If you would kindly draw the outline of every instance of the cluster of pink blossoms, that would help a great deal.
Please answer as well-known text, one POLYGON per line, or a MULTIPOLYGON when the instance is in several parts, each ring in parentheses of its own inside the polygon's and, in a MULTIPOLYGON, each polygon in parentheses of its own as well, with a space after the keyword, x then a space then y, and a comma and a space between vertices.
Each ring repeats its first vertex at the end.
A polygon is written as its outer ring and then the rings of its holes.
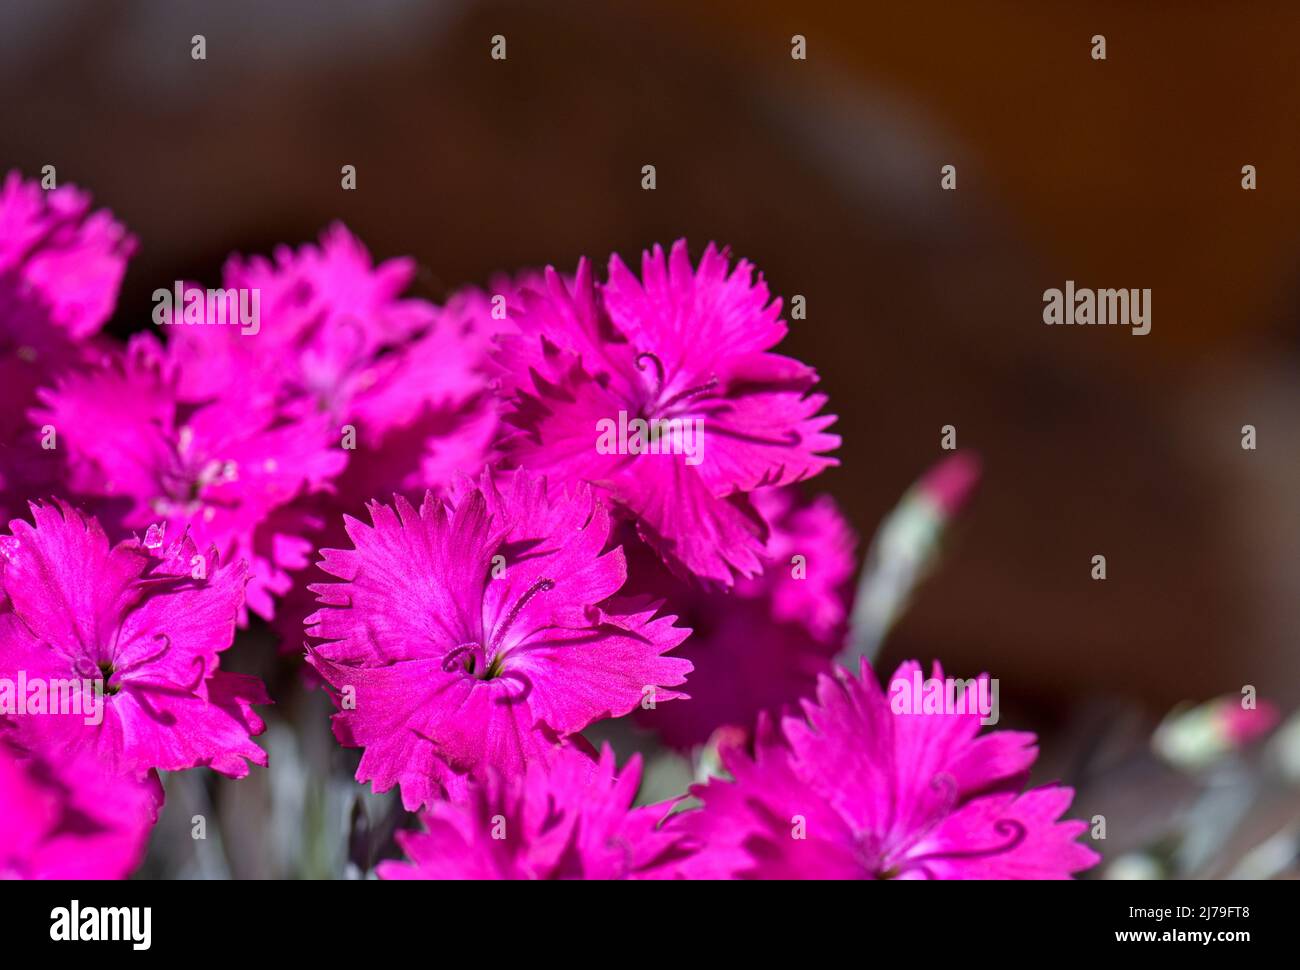
POLYGON ((845 637, 857 539, 830 497, 805 500, 794 485, 836 463, 815 370, 774 350, 787 333, 779 305, 753 267, 710 245, 693 264, 684 241, 644 253, 639 275, 613 256, 602 279, 585 259, 571 276, 549 268, 454 293, 442 306, 406 295, 416 273, 410 259, 375 264, 358 239, 336 224, 315 244, 227 262, 218 291, 187 282, 125 346, 101 335, 135 240, 71 186, 48 191, 11 174, 0 191, 0 388, 4 397, 0 503, 9 521, 0 557, 0 875, 122 877, 137 865, 163 800, 158 773, 206 767, 235 778, 266 762, 255 706, 271 703, 259 680, 221 669, 221 655, 249 622, 269 622, 288 653, 302 653, 336 703, 335 736, 361 753, 356 777, 419 812, 423 829, 398 835, 409 861, 381 864, 382 878, 1067 877, 1097 861, 1077 840, 1083 824, 1061 820, 1072 794, 1062 786, 1023 789, 1036 752, 1031 734, 979 731, 978 714, 897 715, 868 667, 853 675, 832 665, 845 637), (628 715, 672 749, 718 749, 727 773, 664 805, 637 805, 640 766, 593 747, 582 733, 597 722, 628 715), (5 684, 50 685, 39 711, 5 704, 5 684), (224 314, 249 293, 256 318, 231 326, 224 314))

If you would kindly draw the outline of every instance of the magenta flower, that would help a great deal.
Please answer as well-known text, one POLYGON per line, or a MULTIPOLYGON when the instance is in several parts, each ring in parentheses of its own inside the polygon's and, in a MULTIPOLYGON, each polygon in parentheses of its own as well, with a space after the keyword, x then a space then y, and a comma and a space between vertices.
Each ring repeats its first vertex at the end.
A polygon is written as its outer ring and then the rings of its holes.
POLYGON ((769 352, 787 333, 778 304, 743 259, 731 270, 727 253, 708 246, 697 269, 691 266, 685 242, 678 240, 667 257, 659 246, 644 255, 640 281, 615 257, 611 257, 608 282, 597 290, 588 261, 582 261, 571 285, 549 269, 541 292, 526 294, 517 334, 504 338, 498 356, 512 429, 500 442, 508 462, 545 473, 560 483, 591 482, 607 492, 612 502, 635 517, 641 534, 676 571, 725 585, 758 572, 766 528, 746 496, 759 487, 787 484, 815 474, 836 462, 823 454, 838 446, 839 437, 825 432, 835 417, 818 413, 827 399, 811 391, 818 375, 801 362, 769 352))
POLYGON ((49 191, 13 172, 0 185, 0 523, 23 511, 27 498, 57 489, 59 469, 55 452, 41 446, 42 433, 25 419, 38 388, 57 372, 81 362, 88 350, 83 344, 97 333, 112 311, 126 262, 136 243, 106 211, 91 212, 89 196, 70 185, 49 191))
MULTIPOLYGON (((453 293, 445 306, 436 309, 434 322, 413 339, 390 349, 384 379, 352 402, 352 415, 359 425, 357 447, 345 477, 337 483, 338 502, 353 510, 373 496, 400 491, 444 490, 458 475, 475 476, 488 464, 497 430, 499 405, 490 382, 492 340, 520 311, 519 283, 503 276, 493 279, 491 294, 470 286, 453 293)), ((534 278, 526 273, 521 280, 534 278)))
MULTIPOLYGON (((25 181, 17 171, 10 172, 0 187, 0 317, 12 325, 16 303, 39 312, 40 323, 52 326, 77 341, 97 333, 113 311, 127 260, 135 248, 135 239, 105 210, 91 212, 91 196, 69 184, 46 192, 36 181, 25 181)), ((44 340, 39 333, 30 332, 38 344, 44 340)))
POLYGON ((0 742, 0 879, 124 879, 141 862, 162 794, 155 777, 141 780, 110 775, 90 757, 46 759, 21 753, 0 742))
POLYGON ((671 577, 652 555, 634 555, 631 551, 645 546, 628 544, 633 588, 652 589, 665 597, 693 632, 678 653, 694 664, 690 700, 636 712, 639 721, 658 732, 664 743, 683 750, 707 741, 715 730, 728 725, 751 729, 761 712, 775 712, 814 691, 818 675, 830 672, 832 659, 844 644, 849 594, 848 586, 854 571, 855 534, 831 498, 823 495, 811 503, 799 502, 794 488, 759 489, 751 497, 772 528, 763 553, 765 568, 760 577, 739 580, 731 592, 704 589, 671 577))
POLYGON ((87 500, 115 532, 141 531, 160 523, 171 537, 187 532, 200 547, 215 545, 223 561, 247 560, 251 570, 246 605, 263 617, 274 615, 272 594, 283 594, 290 587, 289 571, 306 567, 311 546, 302 536, 310 527, 289 504, 297 497, 323 487, 347 462, 325 415, 289 420, 267 401, 236 395, 198 408, 182 401, 176 371, 153 336, 145 334, 133 338, 124 353, 109 355, 99 366, 66 374, 54 388, 39 392, 43 407, 33 412, 32 421, 57 429, 60 453, 67 456, 67 486, 79 500, 87 500))
POLYGON ((665 810, 654 806, 632 808, 641 773, 639 757, 634 756, 621 773, 617 773, 613 751, 607 745, 596 762, 574 749, 566 749, 549 768, 533 763, 522 775, 504 780, 493 772, 484 783, 471 785, 469 797, 462 803, 434 802, 423 815, 424 832, 398 832, 398 842, 411 861, 381 863, 376 871, 384 879, 577 879, 662 878, 673 874, 677 863, 688 851, 681 833, 660 827, 665 810))
MULTIPOLYGON (((980 713, 895 713, 892 699, 921 675, 919 665, 910 661, 897 669, 887 697, 864 661, 858 679, 843 671, 819 680, 816 702, 804 701, 805 718, 786 717, 778 728, 761 724, 753 759, 736 748, 724 749, 724 762, 734 781, 713 781, 694 789, 704 808, 677 816, 674 822, 699 841, 701 853, 684 864, 684 874, 698 877, 1024 879, 1065 878, 1098 862, 1098 855, 1075 840, 1087 827, 1082 821, 1058 821, 1071 803, 1072 790, 1057 785, 1021 790, 1036 754, 1032 733, 997 731, 979 737, 980 713)), ((974 707, 975 686, 955 695, 974 707)), ((940 682, 944 676, 936 663, 933 676, 940 682)))
MULTIPOLYGON (((0 350, 0 523, 22 512, 29 497, 46 494, 59 489, 62 470, 57 450, 42 447, 43 429, 28 422, 27 413, 36 402, 36 391, 49 376, 50 371, 25 359, 17 353, 0 350)), ((70 360, 76 349, 70 347, 59 353, 61 363, 70 360)), ((0 311, 0 344, 5 340, 3 311, 0 311)), ((47 365, 52 358, 46 356, 41 360, 47 365)))
MULTIPOLYGON (((489 393, 487 348, 494 332, 504 325, 486 296, 470 289, 454 296, 445 308, 400 296, 415 275, 414 261, 396 258, 375 266, 364 246, 339 223, 322 234, 320 245, 276 249, 274 259, 231 257, 224 270, 224 292, 259 295, 257 327, 218 326, 217 306, 208 301, 190 314, 182 308, 202 290, 191 284, 161 317, 167 325, 169 361, 175 366, 174 394, 183 405, 206 406, 214 416, 236 404, 296 434, 296 446, 283 448, 275 496, 259 496, 239 486, 230 489, 247 500, 225 508, 249 513, 243 517, 212 513, 235 533, 232 554, 249 559, 253 570, 248 603, 262 616, 274 619, 287 649, 300 650, 302 621, 315 607, 303 581, 310 569, 310 550, 345 537, 330 525, 374 495, 443 485, 456 473, 478 473, 486 462, 497 425, 495 402, 489 393), (305 470, 303 485, 283 477, 305 470), (281 504, 286 490, 297 496, 290 506, 281 504), (270 594, 288 600, 276 607, 270 594), (238 387, 238 402, 227 400, 238 387)), ((515 285, 505 278, 494 281, 506 301, 518 302, 515 285)))
POLYGON ((540 285, 541 275, 531 270, 513 278, 501 274, 492 279, 489 292, 472 286, 453 291, 446 304, 435 311, 435 322, 402 347, 387 389, 381 388, 363 403, 363 417, 378 412, 407 416, 414 410, 431 407, 440 410, 462 407, 473 401, 482 401, 490 395, 491 356, 496 336, 513 329, 512 321, 522 315, 523 287, 540 285))
POLYGON ((627 576, 622 548, 605 549, 610 529, 609 515, 587 487, 549 496, 545 480, 520 472, 501 488, 487 472, 479 484, 468 482, 445 502, 428 493, 418 510, 399 496, 393 508, 376 502, 369 506, 373 527, 349 518, 345 524, 354 549, 323 549, 320 569, 342 581, 312 586, 324 608, 308 619, 310 635, 328 641, 310 652, 310 661, 332 687, 341 709, 335 717, 335 734, 345 745, 365 748, 356 777, 383 792, 397 784, 408 809, 430 802, 442 791, 463 791, 465 776, 493 769, 511 778, 533 761, 549 761, 558 745, 596 720, 625 714, 652 693, 658 703, 683 695, 666 688, 682 684, 690 662, 664 655, 687 637, 670 616, 656 617, 656 606, 616 598, 627 576))
POLYGON ((179 770, 203 765, 235 778, 248 774, 247 760, 265 766, 266 754, 250 740, 265 728, 251 706, 270 702, 259 679, 219 670, 219 653, 231 645, 246 578, 245 564, 220 566, 214 549, 202 554, 188 535, 164 547, 157 532, 111 546, 99 522, 65 505, 32 504, 33 523, 14 519, 10 535, 1 536, 0 676, 27 686, 42 684, 40 708, 32 700, 11 716, 14 740, 25 749, 69 755, 85 752, 112 773, 142 776, 153 769, 179 770))
POLYGON ((260 256, 245 258, 232 256, 224 269, 226 286, 261 289, 271 339, 296 341, 309 329, 328 329, 330 323, 355 324, 367 330, 371 344, 394 344, 412 336, 431 322, 432 307, 422 300, 401 298, 416 274, 416 264, 412 258, 394 258, 376 265, 363 243, 341 223, 335 222, 321 233, 319 246, 307 244, 295 251, 285 244, 276 248, 272 261, 260 256))
MULTIPOLYGON (((313 493, 294 504, 303 522, 318 523, 307 537, 315 550, 342 547, 348 540, 344 517, 366 504, 367 496, 429 490, 441 497, 459 476, 478 475, 489 463, 497 416, 490 401, 476 399, 459 407, 432 412, 410 426, 390 431, 375 450, 358 450, 328 492, 313 493)), ((304 620, 318 609, 311 585, 328 579, 313 562, 292 577, 292 585, 278 603, 272 623, 284 651, 302 656, 304 620)))
MULTIPOLYGON (((430 490, 442 497, 458 477, 477 476, 491 461, 499 421, 497 400, 487 379, 492 336, 507 324, 509 312, 518 313, 519 297, 516 283, 505 276, 493 279, 491 294, 472 287, 455 292, 438 312, 435 323, 415 339, 394 350, 396 363, 386 382, 354 401, 358 429, 347 467, 327 491, 298 500, 307 515, 322 524, 310 537, 314 548, 339 547, 348 542, 343 517, 361 507, 373 496, 430 490)), ((327 579, 311 564, 296 579, 278 607, 274 625, 285 650, 301 654, 304 619, 318 608, 307 585, 327 579)))
POLYGON ((390 424, 401 424, 406 413, 392 413, 400 401, 408 409, 435 391, 402 373, 412 363, 399 353, 401 347, 435 323, 435 308, 424 300, 400 298, 416 273, 413 259, 393 259, 375 266, 363 244, 338 222, 321 234, 320 246, 278 247, 272 259, 231 257, 224 268, 222 288, 243 295, 250 310, 253 292, 257 294, 258 319, 254 326, 220 326, 209 320, 220 307, 204 304, 204 323, 188 324, 174 308, 166 329, 185 401, 203 401, 228 395, 234 386, 244 393, 267 397, 288 413, 302 418, 326 413, 335 424, 354 419, 363 409, 373 422, 368 432, 378 435, 390 424))

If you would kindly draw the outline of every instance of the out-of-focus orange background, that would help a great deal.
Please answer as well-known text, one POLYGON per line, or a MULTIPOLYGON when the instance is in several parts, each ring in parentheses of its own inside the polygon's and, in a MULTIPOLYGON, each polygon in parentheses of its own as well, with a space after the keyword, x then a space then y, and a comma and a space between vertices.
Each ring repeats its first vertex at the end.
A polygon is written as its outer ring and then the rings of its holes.
POLYGON ((1300 395, 1296 303, 1300 293, 1300 15, 1291 4, 783 4, 772 2, 485 3, 17 2, 0 10, 0 161, 34 175, 48 162, 114 210, 141 239, 112 328, 120 334, 147 326, 151 290, 178 278, 215 279, 225 254, 306 240, 341 217, 382 257, 412 253, 424 268, 419 289, 433 299, 495 271, 623 253, 686 235, 697 252, 711 238, 758 262, 777 294, 807 296, 809 319, 794 323, 787 351, 819 367, 843 436, 842 467, 810 485, 832 491, 867 537, 912 480, 938 459, 941 425, 983 456, 987 476, 942 565, 886 648, 889 657, 939 657, 953 670, 988 669, 1003 680, 1003 703, 1047 732, 1082 705, 1117 702, 1156 714, 1178 700, 1236 692, 1245 683, 1291 707, 1300 696, 1296 635, 1300 586, 1300 395), (1152 288, 1153 333, 1139 339, 1120 329, 1044 327, 1042 291, 1072 278, 1081 286, 1152 288), (939 167, 957 165, 958 191, 940 192, 939 167), (340 190, 341 165, 358 166, 358 192, 340 190), (1241 450, 1242 424, 1258 427, 1258 451, 1241 450), (641 191, 641 165, 657 165, 658 189, 641 191), (507 61, 488 58, 491 36, 507 37, 507 61), (808 60, 790 59, 792 34, 807 36, 808 60), (1241 190, 1242 165, 1258 167, 1258 190, 1241 190), (1108 580, 1089 578, 1094 554, 1108 557, 1108 580), (205 34, 207 61, 190 59, 190 37, 205 34), (1092 35, 1106 36, 1107 60, 1090 58, 1092 35))

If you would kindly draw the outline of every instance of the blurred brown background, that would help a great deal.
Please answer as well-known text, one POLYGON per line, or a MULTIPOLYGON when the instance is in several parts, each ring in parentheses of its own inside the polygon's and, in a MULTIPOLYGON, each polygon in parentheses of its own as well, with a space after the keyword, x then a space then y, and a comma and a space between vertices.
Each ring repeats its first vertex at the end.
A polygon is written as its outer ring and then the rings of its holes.
POLYGON ((711 238, 756 261, 778 294, 807 296, 809 319, 795 323, 786 351, 819 367, 843 436, 842 467, 821 479, 867 536, 912 480, 939 457, 940 426, 956 425, 959 444, 982 453, 987 477, 944 563, 888 646, 889 658, 938 656, 953 670, 987 669, 1003 680, 1003 707, 1048 732, 1083 704, 1139 705, 1150 711, 1251 685, 1290 708, 1300 692, 1296 641, 1300 565, 1297 299, 1300 295, 1300 16, 1292 4, 924 4, 725 2, 530 3, 90 2, 8 0, 0 9, 0 163, 35 176, 47 162, 113 210, 141 239, 112 328, 120 335, 147 325, 151 291, 179 277, 214 280, 226 254, 309 240, 331 219, 342 218, 382 257, 412 253, 424 268, 419 287, 430 299, 504 269, 623 253, 686 235, 696 252, 711 238), (1119 328, 1048 328, 1041 323, 1042 291, 1070 279, 1089 287, 1151 287, 1153 332, 1139 339, 1119 328), (957 165, 958 192, 939 191, 939 167, 957 165), (358 192, 340 190, 341 165, 358 166, 358 192), (807 36, 808 60, 790 59, 791 34, 807 36), (1241 165, 1258 167, 1258 191, 1241 190, 1241 165), (1258 427, 1258 451, 1240 449, 1240 427, 1258 427), (658 190, 641 191, 641 165, 657 166, 658 190), (489 59, 490 37, 507 37, 508 60, 489 59), (1108 580, 1090 580, 1090 558, 1107 556, 1108 580), (205 34, 207 61, 190 59, 190 37, 205 34), (1108 59, 1092 61, 1090 38, 1105 34, 1108 59))

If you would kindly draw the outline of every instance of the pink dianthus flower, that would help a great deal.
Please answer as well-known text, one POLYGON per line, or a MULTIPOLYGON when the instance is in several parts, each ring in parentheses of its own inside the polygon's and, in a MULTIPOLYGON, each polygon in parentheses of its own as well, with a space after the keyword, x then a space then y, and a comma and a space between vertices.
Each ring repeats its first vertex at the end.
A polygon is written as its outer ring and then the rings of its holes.
POLYGON ((67 756, 88 755, 112 773, 142 777, 154 769, 177 770, 206 766, 234 778, 248 774, 248 761, 265 766, 267 754, 250 740, 265 728, 251 705, 270 703, 260 679, 219 670, 219 654, 231 645, 246 579, 245 564, 220 565, 215 550, 200 553, 188 535, 166 546, 148 536, 111 545, 98 521, 64 504, 32 504, 32 522, 13 520, 10 535, 0 535, 0 676, 42 685, 46 699, 41 708, 10 716, 13 740, 24 749, 67 756), (55 685, 69 684, 65 701, 53 703, 55 685))
POLYGON ((824 431, 836 418, 819 413, 827 398, 811 391, 818 378, 813 368, 770 351, 787 334, 778 303, 746 260, 731 267, 728 252, 707 246, 697 268, 691 265, 684 239, 677 242, 667 256, 659 246, 644 254, 639 281, 615 255, 610 261, 608 282, 597 288, 589 262, 583 259, 571 284, 549 268, 542 289, 526 292, 517 333, 503 338, 497 355, 510 428, 499 441, 507 463, 547 474, 560 483, 592 482, 635 520, 641 535, 676 572, 723 585, 759 572, 766 525, 747 498, 758 487, 788 484, 813 475, 836 462, 825 454, 839 445, 839 437, 824 431), (622 434, 632 421, 677 422, 678 439, 659 453, 648 453, 645 434, 622 434))
MULTIPOLYGON (((734 781, 713 780, 693 790, 704 806, 674 818, 702 847, 682 870, 694 877, 1020 879, 1066 878, 1097 863, 1097 854, 1076 840, 1087 828, 1083 821, 1060 821, 1072 798, 1072 790, 1055 784, 1024 790, 1025 779, 1037 753, 1033 734, 998 730, 979 736, 980 718, 969 686, 964 696, 971 712, 896 713, 890 702, 895 691, 907 689, 920 667, 914 661, 903 664, 891 679, 890 697, 882 691, 865 660, 856 679, 845 671, 819 679, 816 700, 803 702, 804 715, 761 725, 752 757, 737 747, 723 749, 723 761, 734 781)), ((944 678, 936 663, 933 677, 944 678)))
POLYGON ((353 549, 323 549, 320 568, 341 581, 313 585, 323 607, 309 619, 308 634, 325 641, 309 652, 310 661, 331 686, 342 710, 335 717, 335 735, 346 745, 365 748, 356 777, 381 792, 398 784, 405 805, 412 810, 445 792, 462 792, 466 776, 491 769, 511 778, 533 761, 548 761, 560 744, 598 719, 624 715, 650 695, 659 703, 682 695, 668 688, 684 683, 689 661, 664 655, 688 636, 669 616, 656 617, 657 605, 619 598, 627 574, 622 548, 605 549, 611 526, 608 513, 587 486, 548 495, 546 480, 520 472, 501 487, 489 472, 478 483, 468 482, 445 501, 427 493, 419 509, 398 496, 394 506, 370 504, 371 526, 349 517, 346 527, 353 549))

